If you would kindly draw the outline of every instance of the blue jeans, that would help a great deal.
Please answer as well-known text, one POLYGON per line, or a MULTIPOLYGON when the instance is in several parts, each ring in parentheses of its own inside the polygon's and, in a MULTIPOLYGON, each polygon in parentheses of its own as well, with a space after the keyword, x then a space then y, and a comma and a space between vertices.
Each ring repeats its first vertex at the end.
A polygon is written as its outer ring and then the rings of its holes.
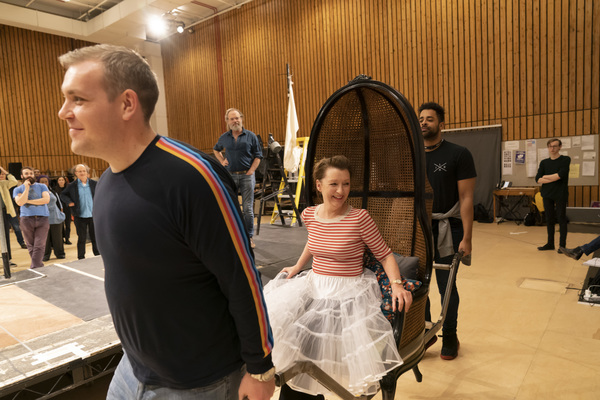
POLYGON ((245 373, 245 367, 221 379, 206 386, 192 389, 184 390, 173 389, 154 385, 146 385, 137 380, 133 373, 131 365, 125 353, 115 371, 107 395, 107 400, 222 400, 238 400, 238 392, 242 377, 245 373))
POLYGON ((242 197, 242 207, 244 224, 249 237, 253 237, 254 215, 253 211, 254 205, 255 175, 242 175, 232 174, 232 177, 242 197))
POLYGON ((21 245, 25 243, 19 224, 19 220, 17 216, 13 217, 9 215, 8 217, 9 219, 10 224, 12 227, 17 239, 18 243, 21 245))
POLYGON ((580 246, 583 251, 587 256, 600 248, 600 236, 598 236, 590 242, 581 246, 580 246))

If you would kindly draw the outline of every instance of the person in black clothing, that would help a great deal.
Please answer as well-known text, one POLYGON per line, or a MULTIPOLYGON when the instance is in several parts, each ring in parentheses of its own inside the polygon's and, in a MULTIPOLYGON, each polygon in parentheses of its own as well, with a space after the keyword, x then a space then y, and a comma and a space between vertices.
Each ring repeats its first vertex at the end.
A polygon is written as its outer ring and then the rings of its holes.
MULTIPOLYGON (((62 208, 65 215, 65 220, 63 226, 63 232, 64 244, 71 245, 70 239, 71 225, 72 221, 71 216, 71 211, 70 207, 66 206, 62 208)), ((61 194, 66 188, 69 183, 69 179, 65 176, 61 176, 56 179, 56 184, 54 187, 55 192, 60 196, 61 194)))
MULTIPOLYGON (((559 154, 562 144, 561 140, 554 138, 547 142, 550 157, 541 161, 535 179, 537 183, 541 183, 541 193, 546 217, 547 227, 547 241, 545 245, 538 247, 540 251, 555 250, 555 225, 558 220, 560 230, 559 243, 560 247, 565 248, 567 236, 567 226, 566 209, 568 198, 568 181, 571 158, 559 154)), ((558 253, 562 252, 559 248, 558 253)))
MULTIPOLYGON (((431 102, 422 104, 419 109, 420 115, 419 119, 424 140, 426 160, 427 178, 433 189, 433 202, 432 225, 435 248, 435 263, 451 264, 454 254, 462 250, 467 257, 472 252, 472 228, 474 216, 473 200, 476 177, 475 165, 471 153, 465 147, 446 141, 440 136, 444 126, 445 110, 439 104, 431 102)), ((440 357, 445 360, 451 360, 457 357, 460 344, 457 335, 459 296, 456 284, 452 286, 446 318, 443 325, 443 341, 440 357)), ((436 281, 443 302, 448 282, 449 271, 436 269, 436 281)), ((429 299, 426 308, 426 319, 431 322, 429 299)), ((438 339, 434 337, 426 346, 430 346, 438 339)))
POLYGON ((58 116, 68 123, 72 151, 80 155, 104 159, 110 165, 98 182, 94 208, 98 245, 105 265, 105 287, 108 303, 124 354, 109 387, 107 399, 151 398, 156 399, 269 400, 274 392, 274 369, 271 357, 273 341, 259 275, 256 269, 231 176, 216 160, 184 143, 156 134, 148 124, 159 94, 156 77, 145 60, 135 51, 120 46, 99 45, 77 49, 58 58, 66 71, 62 87, 65 100, 58 116))

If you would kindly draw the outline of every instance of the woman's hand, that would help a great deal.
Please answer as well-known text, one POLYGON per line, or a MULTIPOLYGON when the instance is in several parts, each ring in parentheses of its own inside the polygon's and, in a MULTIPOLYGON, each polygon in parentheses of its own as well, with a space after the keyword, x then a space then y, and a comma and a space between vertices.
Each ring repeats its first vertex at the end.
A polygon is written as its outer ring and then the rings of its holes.
POLYGON ((404 289, 402 284, 394 283, 392 285, 392 299, 393 311, 399 310, 400 311, 405 310, 403 311, 408 311, 413 300, 412 293, 404 289))
POLYGON ((289 275, 285 278, 287 279, 289 279, 291 278, 300 272, 301 268, 301 266, 295 265, 291 267, 288 267, 284 268, 279 272, 282 273, 286 273, 289 275))

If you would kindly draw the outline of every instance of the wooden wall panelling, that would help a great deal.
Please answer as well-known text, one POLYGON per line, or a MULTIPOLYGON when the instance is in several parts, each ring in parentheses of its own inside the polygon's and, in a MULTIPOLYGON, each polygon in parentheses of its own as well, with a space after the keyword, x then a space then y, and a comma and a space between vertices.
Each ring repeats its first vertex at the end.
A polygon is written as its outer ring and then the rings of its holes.
POLYGON ((569 46, 569 0, 562 0, 562 11, 560 15, 561 25, 561 39, 562 43, 561 52, 562 59, 561 72, 561 80, 562 84, 561 93, 561 110, 569 110, 569 94, 568 90, 569 78, 569 59, 570 55, 569 46))
POLYGON ((499 25, 499 20, 500 14, 498 1, 493 1, 490 6, 489 11, 492 17, 493 27, 491 40, 492 51, 489 52, 493 55, 493 62, 490 62, 493 68, 493 76, 490 78, 493 84, 493 88, 491 91, 493 101, 491 113, 492 113, 492 119, 489 124, 494 124, 498 122, 498 118, 502 116, 501 104, 502 98, 500 88, 501 79, 500 74, 500 41, 501 31, 499 25))
MULTIPOLYGON (((525 1, 525 29, 524 42, 525 48, 523 53, 524 59, 524 71, 522 71, 523 75, 525 78, 526 90, 525 94, 526 98, 525 103, 526 101, 525 115, 530 116, 534 114, 534 81, 533 76, 534 72, 533 59, 533 49, 534 45, 533 34, 533 6, 532 1, 525 1)), ((524 132, 525 136, 521 136, 526 139, 530 133, 529 130, 530 126, 528 126, 528 131, 524 132)))
POLYGON ((460 0, 456 2, 457 4, 457 29, 458 71, 457 78, 459 83, 457 86, 457 92, 459 100, 458 104, 458 116, 457 121, 469 121, 466 110, 467 106, 467 100, 466 91, 468 87, 468 81, 466 77, 466 65, 465 67, 466 53, 465 30, 468 25, 464 17, 465 12, 464 7, 464 1, 460 0))
MULTIPOLYGON (((284 70, 286 62, 291 65, 301 133, 308 134, 318 110, 330 95, 358 73, 366 73, 399 89, 416 108, 424 101, 438 101, 446 107, 448 128, 502 122, 504 140, 598 133, 600 98, 600 4, 590 0, 557 0, 552 2, 519 0, 487 0, 380 2, 372 0, 307 0, 303 2, 288 2, 280 0, 257 0, 219 17, 219 27, 211 20, 197 26, 195 34, 177 35, 162 43, 170 134, 209 152, 222 129, 223 120, 219 80, 221 73, 226 107, 238 106, 246 113, 246 126, 264 136, 271 131, 279 141, 284 139, 287 102, 284 70), (217 61, 217 49, 222 53, 221 72, 217 61), (219 32, 221 42, 218 47, 215 32, 219 32)), ((1 129, 12 133, 1 145, 0 162, 8 161, 7 153, 15 154, 25 162, 52 169, 68 162, 69 167, 83 158, 71 155, 66 125, 55 116, 62 101, 58 90, 63 74, 55 58, 63 52, 86 43, 4 26, 0 40, 3 59, 10 59, 8 68, 2 65, 1 129)), ((572 200, 582 205, 598 195, 598 187, 573 188, 572 200)), ((89 160, 90 166, 99 165, 97 160, 89 160)))
POLYGON ((490 95, 489 84, 490 70, 489 37, 488 39, 489 31, 489 25, 488 2, 493 0, 482 0, 481 5, 481 24, 482 28, 481 33, 481 52, 480 56, 482 59, 482 74, 480 84, 482 87, 482 113, 479 120, 484 124, 490 119, 490 95))
MULTIPOLYGON (((439 103, 447 107, 450 100, 450 89, 448 72, 450 67, 450 42, 448 18, 448 6, 447 2, 442 0, 440 8, 441 22, 441 30, 440 34, 441 38, 441 58, 442 62, 441 67, 441 83, 443 90, 440 92, 441 96, 439 103)), ((477 40, 477 37, 473 39, 477 40)))
POLYGON ((475 100, 477 104, 476 121, 482 121, 484 113, 483 80, 483 64, 484 60, 483 53, 483 38, 482 7, 477 2, 474 5, 475 12, 474 14, 476 27, 474 36, 472 39, 476 44, 476 50, 474 62, 476 66, 476 81, 475 100))
POLYGON ((459 69, 460 65, 459 44, 459 31, 460 27, 458 25, 458 6, 457 2, 453 2, 449 9, 451 12, 450 17, 452 21, 452 28, 451 32, 452 44, 452 54, 450 74, 450 78, 452 82, 451 90, 453 94, 451 98, 451 103, 448 107, 450 112, 450 126, 456 127, 458 122, 461 121, 460 116, 461 101, 464 101, 460 97, 460 89, 461 83, 459 75, 460 75, 459 69))
MULTIPOLYGON (((468 16, 467 20, 469 25, 469 31, 467 37, 467 44, 469 47, 469 56, 466 63, 470 84, 466 94, 469 98, 470 108, 469 112, 470 116, 470 120, 477 125, 478 115, 477 105, 478 103, 477 89, 479 86, 479 82, 477 79, 477 63, 473 61, 477 60, 477 48, 476 39, 478 35, 477 29, 475 8, 476 4, 472 1, 467 1, 465 5, 468 16)), ((505 59, 501 61, 502 63, 505 59)))
MULTIPOLYGON (((539 113, 543 114, 547 114, 548 110, 547 104, 548 100, 547 91, 548 73, 548 49, 547 34, 548 30, 547 17, 547 1, 540 1, 538 6, 539 18, 536 20, 539 20, 539 66, 540 70, 539 77, 539 90, 537 93, 540 105, 539 109, 539 113)), ((544 133, 547 131, 543 130, 540 132, 544 133)))
POLYGON ((508 54, 507 49, 508 45, 507 30, 507 20, 506 9, 509 2, 501 2, 499 6, 499 15, 500 41, 499 52, 497 55, 497 61, 500 78, 500 86, 498 92, 500 96, 501 108, 500 116, 505 119, 508 115, 508 106, 509 100, 507 81, 507 64, 508 54))
MULTIPOLYGON (((532 8, 531 20, 532 32, 531 36, 532 44, 531 55, 532 59, 529 68, 531 70, 532 88, 531 101, 533 106, 531 112, 535 115, 539 115, 541 111, 541 103, 542 101, 540 89, 541 71, 540 57, 542 52, 541 47, 542 45, 540 31, 540 7, 539 0, 532 0, 531 4, 532 8)), ((541 133, 539 126, 538 125, 536 131, 528 133, 534 137, 541 133)))
POLYGON ((552 3, 542 3, 546 5, 546 21, 545 23, 547 35, 546 58, 545 62, 547 67, 546 80, 545 82, 546 86, 546 91, 541 94, 545 99, 545 103, 547 106, 546 112, 550 114, 554 112, 554 78, 555 56, 555 42, 556 42, 554 34, 555 30, 554 19, 554 4, 552 3))

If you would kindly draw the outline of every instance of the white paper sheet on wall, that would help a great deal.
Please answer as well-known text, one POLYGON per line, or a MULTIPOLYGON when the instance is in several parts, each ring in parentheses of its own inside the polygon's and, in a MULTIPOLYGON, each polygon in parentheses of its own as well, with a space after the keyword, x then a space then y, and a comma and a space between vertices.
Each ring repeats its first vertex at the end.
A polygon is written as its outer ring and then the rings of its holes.
POLYGON ((581 137, 582 146, 581 147, 582 150, 595 150, 594 145, 594 137, 590 135, 586 135, 581 137))
POLYGON ((526 140, 526 161, 527 177, 534 177, 537 172, 537 160, 536 141, 535 139, 526 140))
POLYGON ((594 176, 595 174, 595 162, 593 161, 584 161, 582 164, 581 176, 594 176))
POLYGON ((519 141, 508 141, 506 142, 505 143, 505 150, 519 150, 519 141))
POLYGON ((505 175, 513 175, 513 171, 512 150, 504 150, 503 153, 503 170, 502 174, 505 175))

